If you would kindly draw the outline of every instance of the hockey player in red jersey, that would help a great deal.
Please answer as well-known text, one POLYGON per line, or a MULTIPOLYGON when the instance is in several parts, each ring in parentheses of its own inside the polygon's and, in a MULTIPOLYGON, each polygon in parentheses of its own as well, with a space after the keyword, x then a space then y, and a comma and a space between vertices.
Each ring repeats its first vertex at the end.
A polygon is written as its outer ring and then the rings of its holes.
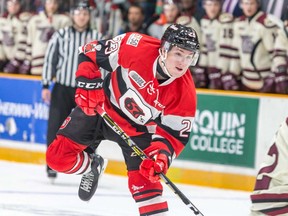
POLYGON ((103 166, 103 158, 96 153, 91 154, 91 149, 96 149, 102 139, 112 140, 121 147, 127 168, 128 186, 131 193, 139 208, 139 215, 167 215, 168 209, 167 201, 162 197, 163 188, 159 180, 159 173, 166 173, 173 159, 179 155, 188 141, 196 109, 196 93, 189 66, 196 64, 199 56, 199 46, 198 37, 194 29, 178 24, 171 24, 164 33, 163 37, 159 40, 143 34, 132 32, 117 36, 112 39, 91 42, 80 48, 78 69, 76 73, 77 88, 75 96, 77 106, 61 126, 55 139, 46 151, 47 164, 56 171, 71 174, 83 174, 79 190, 79 197, 83 200, 89 200, 93 195, 97 187, 99 175, 101 175, 103 166), (125 142, 105 122, 100 115, 94 112, 97 106, 101 106, 108 114, 131 138, 146 154, 149 158, 142 161, 125 142), (100 66, 110 72, 103 81, 99 70, 100 66))

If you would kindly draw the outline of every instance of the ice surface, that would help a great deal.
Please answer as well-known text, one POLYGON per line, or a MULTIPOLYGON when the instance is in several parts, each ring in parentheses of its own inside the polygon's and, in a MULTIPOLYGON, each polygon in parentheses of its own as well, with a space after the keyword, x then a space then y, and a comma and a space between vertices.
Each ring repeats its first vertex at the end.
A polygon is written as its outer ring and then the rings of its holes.
MULTIPOLYGON (((94 197, 88 202, 81 201, 78 197, 78 187, 81 176, 60 174, 53 185, 46 176, 45 165, 37 165, 0 161, 0 216, 40 216, 44 215, 59 216, 137 216, 138 212, 137 207, 130 195, 127 186, 127 178, 104 174, 94 197)), ((212 188, 191 186, 180 184, 176 184, 179 188, 205 216, 244 216, 249 215, 250 201, 248 192, 216 189, 212 188)), ((195 214, 165 185, 164 188, 164 195, 167 199, 169 203, 169 215, 178 216, 190 216, 195 214)))

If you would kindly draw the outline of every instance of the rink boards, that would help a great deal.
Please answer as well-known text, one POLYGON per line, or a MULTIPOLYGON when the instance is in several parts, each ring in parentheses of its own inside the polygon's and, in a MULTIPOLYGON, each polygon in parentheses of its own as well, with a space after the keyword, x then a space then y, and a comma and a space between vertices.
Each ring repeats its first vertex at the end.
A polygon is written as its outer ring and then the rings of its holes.
MULTIPOLYGON (((174 181, 183 183, 249 191, 253 189, 256 174, 262 158, 266 151, 279 125, 287 115, 288 99, 287 95, 262 94, 226 91, 221 91, 197 89, 198 97, 197 111, 189 142, 179 158, 175 160, 167 175, 174 181)), ((0 74, 0 159, 40 164, 45 164, 45 136, 46 132, 49 106, 41 102, 41 83, 39 77, 10 75, 0 74)), ((100 146, 99 152, 110 160, 106 171, 113 174, 126 175, 126 170, 120 150, 115 143, 104 141, 100 146)))

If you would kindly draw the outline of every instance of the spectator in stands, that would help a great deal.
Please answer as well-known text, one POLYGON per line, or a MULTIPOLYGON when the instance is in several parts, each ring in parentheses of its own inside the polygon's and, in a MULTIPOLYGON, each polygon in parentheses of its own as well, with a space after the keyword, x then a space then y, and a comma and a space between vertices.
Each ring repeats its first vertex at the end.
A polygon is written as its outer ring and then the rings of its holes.
POLYGON ((200 61, 198 65, 198 69, 193 74, 196 81, 197 87, 205 87, 207 86, 212 89, 222 89, 222 83, 221 79, 223 71, 227 71, 229 68, 229 59, 225 53, 229 53, 230 49, 226 49, 231 46, 232 35, 233 27, 233 16, 228 13, 222 13, 222 0, 204 0, 203 4, 206 14, 201 20, 202 40, 201 52, 201 56, 200 61))
POLYGON ((0 0, 0 16, 1 18, 4 14, 5 10, 5 5, 6 1, 4 0, 0 0))
POLYGON ((180 14, 179 5, 178 5, 172 1, 166 1, 163 6, 163 12, 161 16, 160 15, 160 19, 153 23, 148 29, 148 34, 152 36, 160 39, 168 26, 174 23, 176 23, 176 19, 178 18, 180 14))
MULTIPOLYGON (((193 5, 189 6, 194 1, 191 1, 181 0, 179 4, 178 5, 180 8, 180 13, 176 20, 176 23, 180 24, 193 28, 197 33, 199 37, 200 38, 201 38, 201 34, 200 21, 197 21, 205 14, 202 14, 203 9, 202 7, 198 6, 196 6, 196 8, 197 12, 195 13, 192 12, 193 5), (189 7, 190 9, 190 14, 189 11, 189 7), (201 7, 202 9, 200 9, 201 7), (201 12, 201 16, 200 14, 201 12)), ((197 3, 197 0, 196 1, 197 3)), ((201 39, 200 40, 201 42, 201 39)))
POLYGON ((58 7, 58 0, 45 0, 45 10, 40 12, 39 14, 32 17, 28 24, 27 31, 27 44, 26 59, 22 65, 21 65, 20 69, 22 73, 29 73, 29 70, 32 75, 41 75, 43 67, 44 61, 44 56, 50 39, 54 32, 59 29, 71 25, 71 19, 66 15, 57 13, 58 7))
POLYGON ((223 12, 229 13, 233 15, 235 17, 239 17, 243 15, 243 12, 240 6, 240 1, 238 0, 223 0, 222 11, 223 12))
POLYGON ((24 0, 20 1, 22 2, 22 7, 24 11, 28 11, 32 13, 36 13, 43 9, 43 4, 41 0, 24 0))
POLYGON ((201 18, 203 17, 205 13, 204 9, 202 5, 202 0, 178 0, 180 4, 180 11, 181 15, 185 15, 185 16, 197 18, 195 19, 200 23, 201 18))
POLYGON ((144 23, 146 23, 150 22, 150 18, 154 15, 155 11, 156 4, 156 0, 130 0, 131 3, 134 4, 136 3, 137 4, 142 8, 143 8, 144 19, 144 23))
POLYGON ((241 6, 243 10, 244 16, 241 17, 235 22, 233 32, 233 45, 230 56, 231 58, 230 70, 224 75, 223 84, 224 89, 236 90, 240 89, 245 91, 268 92, 274 92, 274 79, 272 71, 271 73, 272 56, 275 40, 275 33, 279 27, 267 17, 267 14, 260 10, 259 0, 241 0, 241 6), (239 85, 238 80, 241 80, 241 88, 239 85))
MULTIPOLYGON (((50 41, 46 50, 45 58, 42 76, 42 81, 43 85, 42 96, 43 101, 50 105, 48 122, 47 143, 47 147, 53 141, 56 136, 56 133, 62 123, 76 105, 74 100, 75 90, 75 74, 78 64, 78 56, 77 47, 96 39, 97 41, 103 37, 98 32, 89 28, 90 14, 89 5, 86 1, 81 1, 71 9, 71 14, 73 22, 73 26, 66 27, 59 30, 54 33, 50 41), (55 79, 55 83, 52 90, 52 95, 49 88, 53 79, 55 79)), ((56 178, 57 174, 56 172, 47 167, 47 173, 49 178, 56 178)))
POLYGON ((7 73, 18 73, 18 68, 22 63, 25 57, 26 41, 26 26, 29 19, 31 18, 32 14, 28 12, 21 12, 21 5, 19 0, 8 0, 6 3, 7 13, 4 17, 0 18, 0 71, 3 71, 7 73))
POLYGON ((121 0, 115 1, 115 3, 111 0, 98 0, 97 3, 97 15, 94 19, 96 20, 96 24, 97 28, 106 38, 111 37, 117 36, 125 19, 127 11, 128 5, 127 1, 121 0))
POLYGON ((275 16, 283 21, 288 19, 288 0, 260 0, 261 9, 265 12, 269 14, 271 14, 275 16))
MULTIPOLYGON (((59 7, 58 8, 58 12, 61 13, 69 13, 70 11, 70 7, 71 9, 74 5, 73 6, 74 2, 78 2, 79 0, 68 1, 66 0, 58 0, 59 7)), ((88 0, 86 1, 90 1, 92 0, 88 0)))
POLYGON ((123 22, 123 25, 119 32, 119 34, 122 34, 128 32, 137 32, 147 34, 145 26, 143 25, 144 23, 144 11, 142 7, 140 5, 136 4, 132 4, 128 9, 127 20, 127 22, 123 22))
POLYGON ((276 37, 274 50, 273 67, 273 71, 275 74, 275 89, 276 93, 288 94, 288 76, 287 78, 288 73, 288 24, 282 29, 281 27, 278 31, 278 33, 276 37))

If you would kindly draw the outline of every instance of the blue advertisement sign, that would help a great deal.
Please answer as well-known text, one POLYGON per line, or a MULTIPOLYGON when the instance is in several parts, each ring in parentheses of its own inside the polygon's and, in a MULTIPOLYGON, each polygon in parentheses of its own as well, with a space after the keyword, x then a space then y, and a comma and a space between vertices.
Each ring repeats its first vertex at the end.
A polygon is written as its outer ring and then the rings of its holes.
POLYGON ((41 94, 42 86, 40 80, 32 79, 21 79, 10 77, 0 77, 0 138, 18 141, 22 141, 35 143, 46 144, 47 119, 48 119, 49 106, 41 101, 41 94))

